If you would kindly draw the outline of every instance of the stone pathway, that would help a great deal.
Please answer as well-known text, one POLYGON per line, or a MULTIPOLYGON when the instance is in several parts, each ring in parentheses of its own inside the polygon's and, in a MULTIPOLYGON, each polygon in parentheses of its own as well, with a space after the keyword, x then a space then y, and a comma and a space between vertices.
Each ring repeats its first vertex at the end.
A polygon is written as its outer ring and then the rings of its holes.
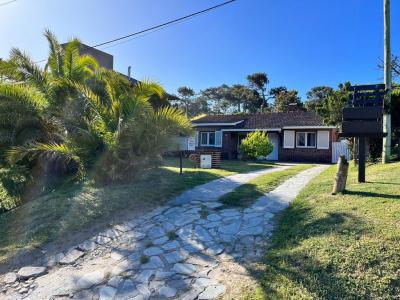
POLYGON ((27 267, 20 269, 18 273, 9 273, 4 276, 0 288, 0 299, 138 299, 214 299, 224 294, 227 286, 219 281, 220 277, 214 275, 222 262, 232 261, 240 263, 258 259, 262 253, 264 239, 270 235, 273 228, 272 218, 274 214, 287 207, 309 180, 320 173, 327 166, 317 166, 302 172, 287 180, 273 191, 258 199, 251 207, 244 209, 219 209, 220 204, 217 199, 241 184, 260 175, 288 168, 289 166, 282 166, 277 168, 230 176, 196 187, 176 198, 168 205, 158 208, 141 217, 119 225, 105 231, 64 253, 48 258, 43 263, 44 267, 27 267))

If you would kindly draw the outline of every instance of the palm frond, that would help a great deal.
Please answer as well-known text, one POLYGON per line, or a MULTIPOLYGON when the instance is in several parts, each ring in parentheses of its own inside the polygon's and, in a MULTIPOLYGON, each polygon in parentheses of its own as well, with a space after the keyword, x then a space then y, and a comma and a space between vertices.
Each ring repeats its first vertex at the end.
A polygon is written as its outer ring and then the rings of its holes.
POLYGON ((48 101, 41 92, 32 87, 26 85, 20 84, 8 84, 0 83, 0 96, 17 102, 23 105, 29 106, 34 109, 38 110, 42 110, 48 105, 48 101))
POLYGON ((49 53, 48 61, 46 67, 49 68, 53 76, 58 77, 64 76, 63 75, 63 69, 62 52, 62 48, 57 39, 55 35, 48 29, 46 29, 44 34, 48 41, 50 50, 49 53))
POLYGON ((72 79, 73 77, 74 70, 77 60, 79 57, 79 46, 81 42, 77 39, 72 39, 74 40, 69 41, 65 47, 63 55, 63 70, 64 74, 67 78, 72 79))
POLYGON ((174 107, 168 106, 167 107, 163 107, 156 111, 154 117, 158 124, 163 128, 168 131, 169 134, 183 134, 188 135, 193 131, 191 122, 185 115, 182 111, 174 107))
POLYGON ((139 81, 133 86, 132 90, 132 94, 136 97, 142 97, 149 98, 154 95, 156 95, 160 97, 162 97, 165 95, 165 91, 159 83, 145 79, 146 80, 140 81, 139 81))
POLYGON ((63 161, 66 167, 70 162, 74 162, 77 166, 77 170, 76 175, 81 178, 84 174, 84 165, 81 160, 76 154, 76 149, 66 144, 48 143, 49 144, 41 143, 35 143, 33 144, 14 147, 6 151, 6 158, 8 162, 12 165, 25 159, 32 161, 40 157, 45 157, 49 159, 59 159, 63 161))
POLYGON ((17 48, 12 48, 10 52, 9 66, 9 70, 13 72, 15 81, 22 81, 34 84, 39 90, 45 92, 48 87, 48 77, 46 73, 34 62, 28 54, 24 52, 17 48))

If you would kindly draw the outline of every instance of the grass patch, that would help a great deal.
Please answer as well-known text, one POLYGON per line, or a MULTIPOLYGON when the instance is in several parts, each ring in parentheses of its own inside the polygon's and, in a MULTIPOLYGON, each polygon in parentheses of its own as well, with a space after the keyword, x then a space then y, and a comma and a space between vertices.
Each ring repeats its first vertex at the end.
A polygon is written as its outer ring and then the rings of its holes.
POLYGON ((179 159, 167 159, 164 166, 144 173, 142 177, 130 184, 101 187, 96 187, 90 182, 86 182, 69 186, 30 201, 11 211, 0 214, 0 264, 7 262, 18 250, 32 250, 48 242, 75 244, 108 226, 109 222, 119 222, 125 218, 134 216, 159 205, 190 188, 228 175, 271 167, 274 164, 259 162, 223 161, 221 169, 199 169, 191 168, 191 162, 184 160, 184 175, 179 175, 179 159))
POLYGON ((334 196, 330 194, 336 167, 331 167, 311 182, 300 194, 288 209, 283 212, 279 219, 277 228, 273 235, 271 247, 264 260, 266 270, 260 281, 264 298, 269 299, 389 299, 398 298, 400 293, 400 162, 386 165, 371 165, 366 170, 367 183, 357 184, 357 170, 351 166, 347 188, 349 192, 334 196))
POLYGON ((144 255, 140 257, 140 262, 141 264, 145 264, 149 262, 149 257, 144 255))
POLYGON ((173 231, 168 231, 167 234, 166 234, 169 239, 170 240, 174 240, 178 238, 178 235, 173 231))
POLYGON ((254 203, 255 200, 262 196, 266 193, 274 189, 284 181, 302 171, 312 167, 312 165, 305 164, 307 165, 298 165, 286 170, 274 172, 269 174, 266 174, 259 176, 252 180, 238 187, 231 192, 224 195, 219 198, 219 201, 225 204, 220 208, 232 207, 230 206, 243 207, 247 207, 254 203))

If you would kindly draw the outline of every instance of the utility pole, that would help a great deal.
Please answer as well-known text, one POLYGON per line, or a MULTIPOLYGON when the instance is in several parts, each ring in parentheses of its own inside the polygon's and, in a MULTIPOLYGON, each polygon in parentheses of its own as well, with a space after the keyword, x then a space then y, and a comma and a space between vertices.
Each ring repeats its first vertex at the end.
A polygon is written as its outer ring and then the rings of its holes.
POLYGON ((384 0, 384 80, 386 92, 385 97, 385 109, 383 121, 383 129, 387 136, 383 138, 382 160, 383 164, 389 162, 391 153, 391 117, 390 113, 391 93, 391 86, 392 82, 391 73, 391 56, 390 33, 390 0, 384 0))

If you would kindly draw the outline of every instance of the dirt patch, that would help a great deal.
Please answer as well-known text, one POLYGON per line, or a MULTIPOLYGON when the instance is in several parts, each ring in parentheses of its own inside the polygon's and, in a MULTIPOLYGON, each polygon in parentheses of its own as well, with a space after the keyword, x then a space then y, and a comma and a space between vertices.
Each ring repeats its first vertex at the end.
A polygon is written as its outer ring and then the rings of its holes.
POLYGON ((226 291, 221 300, 243 299, 247 296, 254 293, 255 290, 258 286, 257 278, 262 274, 264 268, 262 264, 254 262, 245 264, 234 261, 224 261, 214 270, 210 274, 212 277, 221 282, 226 286, 226 291))

